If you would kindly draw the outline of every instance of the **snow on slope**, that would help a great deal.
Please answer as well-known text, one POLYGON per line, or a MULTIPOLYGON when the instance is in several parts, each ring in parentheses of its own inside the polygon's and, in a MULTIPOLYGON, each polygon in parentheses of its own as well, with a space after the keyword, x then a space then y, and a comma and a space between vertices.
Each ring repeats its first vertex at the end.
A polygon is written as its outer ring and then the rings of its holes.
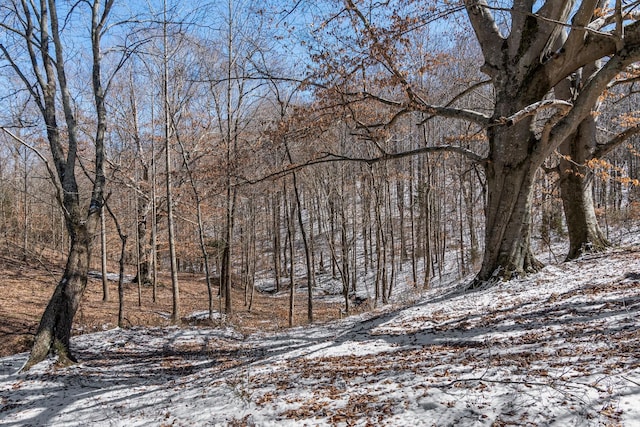
POLYGON ((26 354, 0 359, 0 426, 44 425, 67 426, 182 426, 215 425, 299 426, 303 425, 478 426, 532 425, 577 426, 617 425, 640 426, 640 248, 632 247, 586 257, 574 262, 549 266, 537 274, 476 292, 462 292, 462 286, 434 289, 410 307, 344 319, 339 322, 243 336, 232 330, 185 328, 113 330, 75 337, 72 344, 82 362, 69 368, 56 368, 51 361, 41 363, 27 373, 16 373, 26 359, 26 354))

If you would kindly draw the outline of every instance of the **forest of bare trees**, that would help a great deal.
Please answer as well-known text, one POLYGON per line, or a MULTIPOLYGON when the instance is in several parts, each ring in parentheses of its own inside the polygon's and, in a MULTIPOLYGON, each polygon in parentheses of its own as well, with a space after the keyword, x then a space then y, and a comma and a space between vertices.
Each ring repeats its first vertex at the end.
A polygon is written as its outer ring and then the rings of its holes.
MULTIPOLYGON (((249 0, 218 2, 146 2, 135 7, 115 0, 81 2, 8 0, 0 6, 0 154, 0 250, 20 250, 25 256, 52 251, 67 265, 42 319, 29 363, 37 363, 52 349, 73 361, 69 346, 72 322, 91 271, 120 263, 122 274, 134 275, 140 304, 152 304, 159 292, 157 271, 170 271, 174 322, 181 319, 179 272, 199 273, 207 279, 202 294, 213 320, 215 311, 232 315, 232 288, 243 289, 249 311, 257 280, 272 282, 274 292, 290 292, 289 325, 293 324, 293 306, 304 306, 312 323, 315 280, 324 276, 340 282, 346 313, 366 281, 372 305, 388 303, 401 279, 419 291, 444 276, 467 277, 472 288, 537 271, 544 260, 535 254, 550 253, 557 262, 604 249, 640 218, 640 128, 638 85, 640 50, 640 1, 426 1, 256 2, 249 0)), ((105 279, 103 299, 114 298, 105 279)))

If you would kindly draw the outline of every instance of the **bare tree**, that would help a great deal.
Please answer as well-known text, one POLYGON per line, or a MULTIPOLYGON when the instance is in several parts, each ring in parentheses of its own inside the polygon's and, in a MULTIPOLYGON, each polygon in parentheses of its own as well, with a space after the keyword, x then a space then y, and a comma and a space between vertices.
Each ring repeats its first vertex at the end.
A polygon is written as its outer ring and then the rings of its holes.
POLYGON ((69 363, 75 361, 69 346, 72 322, 87 283, 87 275, 93 239, 99 229, 105 181, 104 172, 104 139, 106 127, 105 86, 103 82, 101 42, 114 0, 107 0, 104 4, 99 0, 90 1, 90 32, 92 89, 95 109, 94 163, 92 173, 92 182, 88 204, 76 178, 76 169, 78 162, 79 135, 76 113, 68 81, 68 72, 56 0, 42 0, 38 3, 25 1, 11 4, 1 25, 15 45, 9 45, 6 39, 0 45, 0 51, 21 80, 39 109, 45 125, 53 167, 48 170, 57 190, 57 197, 65 216, 65 222, 71 241, 65 270, 41 319, 30 356, 22 370, 28 369, 45 358, 50 351, 56 351, 60 363, 69 363), (21 48, 27 52, 29 69, 17 55, 21 48), (64 118, 64 127, 58 123, 59 114, 64 118), (58 98, 63 106, 59 113, 58 98))
POLYGON ((174 203, 172 191, 171 168, 171 151, 170 136, 171 122, 169 100, 169 86, 168 65, 169 57, 168 53, 167 20, 167 4, 165 0, 163 2, 163 23, 162 30, 163 38, 162 75, 163 89, 164 135, 165 165, 165 180, 167 204, 167 221, 170 265, 173 301, 172 310, 172 322, 180 322, 180 301, 178 275, 176 258, 173 204, 174 203))
POLYGON ((107 264, 107 241, 106 224, 105 213, 104 210, 101 214, 100 223, 100 232, 101 254, 101 266, 103 298, 101 299, 105 302, 109 302, 110 298, 107 275, 108 271, 107 264))
MULTIPOLYGON (((298 225, 302 239, 305 256, 306 277, 307 287, 307 319, 309 323, 313 323, 313 293, 314 277, 312 261, 311 248, 309 243, 308 234, 313 231, 307 231, 303 218, 303 206, 298 174, 294 171, 292 174, 292 179, 293 193, 295 201, 298 225)), ((299 87, 292 90, 287 94, 278 86, 277 82, 271 81, 278 109, 279 115, 277 123, 277 129, 274 133, 276 138, 281 142, 284 147, 287 159, 290 164, 294 164, 294 161, 288 135, 291 130, 288 116, 288 111, 299 87)), ((293 232, 291 236, 296 235, 293 232)))

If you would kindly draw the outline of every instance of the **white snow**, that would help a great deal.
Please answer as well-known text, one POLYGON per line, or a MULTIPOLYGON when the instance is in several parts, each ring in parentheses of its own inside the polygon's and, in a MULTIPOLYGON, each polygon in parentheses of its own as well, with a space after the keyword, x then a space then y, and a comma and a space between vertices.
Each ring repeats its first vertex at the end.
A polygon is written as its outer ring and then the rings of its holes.
POLYGON ((538 274, 478 291, 463 291, 463 284, 429 290, 413 305, 399 309, 388 307, 374 313, 347 318, 337 322, 245 336, 231 329, 180 328, 111 330, 75 337, 71 344, 82 363, 66 368, 57 368, 51 360, 41 363, 27 373, 17 373, 27 358, 26 353, 0 359, 0 426, 35 425, 76 426, 198 426, 202 425, 313 426, 319 425, 460 426, 548 425, 559 426, 640 425, 640 247, 617 249, 568 263, 550 265, 538 274))

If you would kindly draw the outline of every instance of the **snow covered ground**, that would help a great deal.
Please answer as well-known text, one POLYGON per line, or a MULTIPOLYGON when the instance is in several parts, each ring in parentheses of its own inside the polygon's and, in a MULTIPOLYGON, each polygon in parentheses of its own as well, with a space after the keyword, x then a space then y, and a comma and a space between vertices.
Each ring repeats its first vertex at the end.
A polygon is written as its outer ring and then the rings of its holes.
POLYGON ((433 289, 412 306, 401 308, 388 307, 375 313, 347 318, 338 322, 244 336, 231 329, 179 328, 112 330, 75 337, 71 343, 82 363, 66 368, 56 368, 51 360, 40 364, 27 373, 17 373, 27 354, 0 359, 0 426, 46 425, 67 426, 196 426, 201 425, 314 426, 318 425, 397 426, 592 426, 607 425, 640 426, 640 249, 637 245, 583 258, 574 262, 548 266, 538 274, 475 292, 463 292, 463 284, 433 289))

